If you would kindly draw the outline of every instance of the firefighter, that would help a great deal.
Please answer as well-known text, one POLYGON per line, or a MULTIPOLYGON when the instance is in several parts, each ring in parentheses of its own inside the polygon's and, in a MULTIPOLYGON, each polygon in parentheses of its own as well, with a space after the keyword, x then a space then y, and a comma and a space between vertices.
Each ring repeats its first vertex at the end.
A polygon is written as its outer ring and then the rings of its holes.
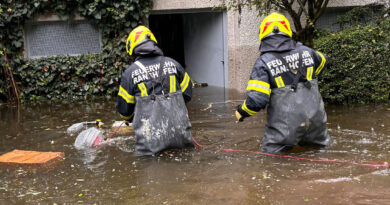
POLYGON ((118 94, 116 108, 122 118, 127 122, 131 122, 136 135, 136 152, 140 155, 153 155, 158 152, 167 148, 182 148, 188 145, 193 147, 191 128, 185 103, 191 101, 192 88, 192 84, 189 76, 178 62, 168 57, 163 56, 163 52, 157 45, 157 40, 151 31, 146 26, 139 26, 129 33, 126 43, 126 47, 127 53, 135 58, 135 62, 126 69, 122 76, 118 94))
POLYGON ((260 56, 255 63, 246 89, 247 97, 245 101, 237 107, 236 118, 240 121, 255 114, 268 105, 267 110, 267 121, 264 136, 262 143, 262 152, 271 153, 282 153, 290 151, 296 145, 303 145, 324 146, 328 145, 330 137, 326 126, 327 118, 322 99, 318 88, 317 77, 324 69, 327 59, 324 54, 307 47, 292 39, 292 32, 289 22, 286 17, 278 13, 272 13, 263 20, 260 26, 260 32, 259 36, 260 44, 260 56))

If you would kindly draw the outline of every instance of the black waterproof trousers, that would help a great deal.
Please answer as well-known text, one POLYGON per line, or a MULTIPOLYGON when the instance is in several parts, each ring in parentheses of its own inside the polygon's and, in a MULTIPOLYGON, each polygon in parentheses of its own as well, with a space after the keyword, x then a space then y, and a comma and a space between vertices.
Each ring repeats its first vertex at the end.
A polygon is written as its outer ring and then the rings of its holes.
POLYGON ((191 125, 189 120, 188 113, 181 91, 177 92, 170 93, 163 95, 151 95, 144 97, 140 97, 136 96, 136 102, 135 113, 133 122, 133 126, 136 136, 136 152, 140 155, 151 155, 168 148, 182 148, 186 146, 194 146, 191 131, 191 125))
POLYGON ((293 91, 290 86, 272 89, 269 105, 267 111, 267 121, 264 138, 262 144, 262 151, 268 153, 278 153, 290 150, 297 144, 304 145, 317 145, 324 146, 328 145, 330 138, 326 124, 327 120, 327 116, 324 108, 324 104, 318 89, 317 79, 310 81, 312 87, 310 88, 299 82, 295 91, 293 91))

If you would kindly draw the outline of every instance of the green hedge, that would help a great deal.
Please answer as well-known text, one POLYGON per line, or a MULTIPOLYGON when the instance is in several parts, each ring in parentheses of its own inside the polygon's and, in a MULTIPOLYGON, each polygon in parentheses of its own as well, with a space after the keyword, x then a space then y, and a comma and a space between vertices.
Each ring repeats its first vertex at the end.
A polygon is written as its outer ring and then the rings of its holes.
POLYGON ((338 33, 328 34, 315 40, 316 49, 326 54, 329 59, 329 63, 326 69, 319 78, 320 88, 324 101, 328 103, 339 104, 356 103, 360 104, 389 102, 390 84, 390 18, 386 17, 380 21, 377 25, 370 25, 366 26, 358 25, 352 26, 338 33))
MULTIPOLYGON (((152 0, 120 0, 116 1, 102 0, 81 0, 77 1, 65 0, 52 1, 48 0, 33 0, 29 1, 15 0, 5 0, 0 5, 0 65, 4 65, 13 71, 14 76, 17 82, 21 100, 27 102, 46 99, 55 100, 64 100, 85 99, 92 95, 105 96, 111 96, 117 92, 119 80, 122 73, 132 60, 125 51, 125 40, 131 29, 147 20, 152 4, 152 0), (23 27, 26 21, 37 15, 43 15, 48 13, 56 14, 66 21, 71 21, 77 13, 93 23, 97 24, 102 34, 103 49, 101 54, 88 54, 74 57, 68 56, 57 56, 32 60, 23 59, 24 42, 23 37, 23 27), (4 58, 5 52, 10 60, 9 65, 5 65, 4 58)), ((0 99, 7 98, 7 91, 4 84, 4 79, 0 79, 0 99)), ((0 76, 4 76, 0 68, 0 76)))

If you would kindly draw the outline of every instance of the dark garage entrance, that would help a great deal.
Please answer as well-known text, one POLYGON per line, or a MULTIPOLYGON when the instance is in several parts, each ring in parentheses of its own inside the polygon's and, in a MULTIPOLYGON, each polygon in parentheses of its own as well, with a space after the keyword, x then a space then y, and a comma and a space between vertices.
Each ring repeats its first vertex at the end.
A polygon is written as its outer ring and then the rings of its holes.
POLYGON ((199 12, 197 13, 181 13, 159 14, 152 14, 149 19, 149 24, 150 28, 157 38, 160 48, 164 51, 164 55, 171 57, 180 62, 189 74, 196 82, 207 83, 212 86, 222 87, 227 88, 227 60, 226 33, 226 14, 223 12, 199 12))

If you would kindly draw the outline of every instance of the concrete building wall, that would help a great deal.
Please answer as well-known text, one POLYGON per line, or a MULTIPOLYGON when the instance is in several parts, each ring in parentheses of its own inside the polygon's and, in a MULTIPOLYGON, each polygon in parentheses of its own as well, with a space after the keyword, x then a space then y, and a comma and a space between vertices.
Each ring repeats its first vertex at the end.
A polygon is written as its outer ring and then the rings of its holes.
POLYGON ((328 7, 348 7, 361 6, 373 4, 382 4, 380 5, 388 4, 389 1, 387 0, 330 0, 328 4, 328 7))
MULTIPOLYGON (((240 14, 235 11, 227 10, 227 31, 228 65, 228 87, 236 89, 244 92, 254 63, 259 55, 259 49, 258 32, 259 26, 263 18, 258 16, 256 9, 249 10, 251 9, 244 8, 240 14)), ((221 4, 222 0, 154 0, 153 12, 176 12, 192 10, 209 10, 221 4)), ((388 5, 389 0, 330 0, 328 7, 336 7, 359 6, 371 4, 381 4, 388 5)))

